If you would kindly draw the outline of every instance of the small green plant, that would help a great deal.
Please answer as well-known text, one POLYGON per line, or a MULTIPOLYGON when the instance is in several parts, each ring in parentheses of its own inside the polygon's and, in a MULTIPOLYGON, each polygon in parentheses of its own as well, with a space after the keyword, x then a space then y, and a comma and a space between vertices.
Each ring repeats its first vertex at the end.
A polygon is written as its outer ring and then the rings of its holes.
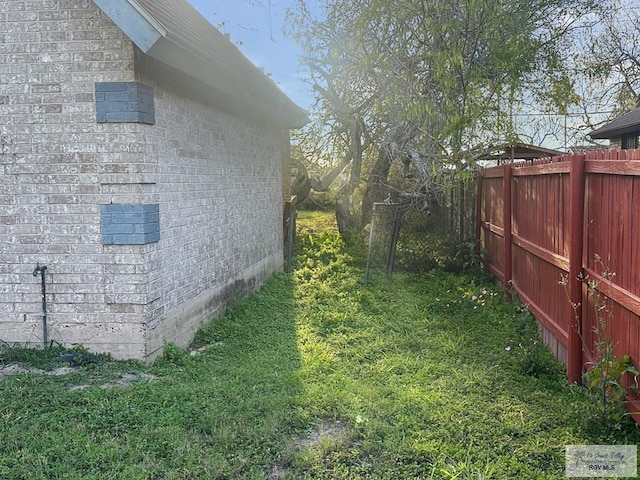
POLYGON ((478 265, 478 241, 466 241, 459 245, 456 249, 448 266, 453 268, 452 272, 458 272, 471 269, 478 265))
POLYGON ((179 347, 175 344, 170 342, 165 345, 163 351, 162 360, 167 363, 176 366, 184 366, 190 361, 190 357, 188 353, 185 349, 179 347))
POLYGON ((563 373, 562 365, 556 359, 551 351, 545 346, 540 337, 535 318, 528 309, 528 305, 518 302, 514 303, 514 309, 517 314, 516 330, 520 339, 518 343, 512 342, 504 349, 513 353, 518 358, 520 365, 520 372, 524 375, 539 378, 551 378, 560 377, 563 373))
POLYGON ((49 369, 55 368, 60 362, 60 355, 65 353, 69 350, 62 346, 53 342, 45 348, 27 348, 27 346, 20 344, 10 344, 4 341, 0 340, 0 365, 19 364, 23 366, 29 367, 49 369))
MULTIPOLYGON (((613 312, 609 305, 607 297, 601 293, 600 288, 601 281, 589 278, 585 276, 580 279, 586 284, 587 292, 593 306, 595 318, 595 325, 593 329, 595 348, 593 360, 587 363, 587 370, 584 375, 585 384, 588 389, 595 394, 601 403, 601 418, 604 423, 619 424, 626 414, 623 408, 626 402, 626 396, 629 390, 638 392, 638 378, 640 372, 633 364, 629 355, 617 357, 614 352, 614 344, 609 332, 609 326, 613 320, 613 312), (631 375, 633 379, 630 388, 624 385, 623 380, 626 375, 631 375)), ((600 255, 594 254, 594 260, 602 269, 601 276, 607 282, 611 283, 615 274, 604 265, 600 255)), ((560 283, 567 291, 568 277, 562 276, 560 283)), ((575 316, 578 305, 571 303, 575 316)))
POLYGON ((111 357, 109 353, 101 353, 99 354, 90 352, 87 348, 80 344, 76 344, 69 350, 59 355, 60 360, 67 362, 70 365, 74 367, 85 367, 91 365, 99 365, 111 361, 111 357))
POLYGON ((622 379, 627 373, 633 375, 634 383, 630 388, 637 391, 637 378, 640 373, 633 365, 629 355, 618 357, 614 355, 611 343, 605 342, 602 346, 602 353, 598 354, 599 359, 590 363, 590 368, 585 374, 585 380, 588 388, 599 396, 601 400, 603 422, 610 420, 618 422, 626 415, 621 408, 626 402, 625 398, 628 388, 623 385, 622 379))

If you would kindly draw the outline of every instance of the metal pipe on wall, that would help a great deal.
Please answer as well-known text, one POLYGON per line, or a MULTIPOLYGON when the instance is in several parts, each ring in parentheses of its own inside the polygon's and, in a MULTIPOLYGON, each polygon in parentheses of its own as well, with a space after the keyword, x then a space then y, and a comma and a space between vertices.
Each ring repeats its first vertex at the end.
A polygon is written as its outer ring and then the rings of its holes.
POLYGON ((43 347, 46 348, 48 343, 47 313, 46 292, 46 281, 45 274, 47 269, 46 265, 41 266, 38 262, 37 265, 33 272, 33 276, 37 277, 39 273, 41 276, 41 286, 42 308, 42 312, 38 315, 42 317, 43 327, 43 347))

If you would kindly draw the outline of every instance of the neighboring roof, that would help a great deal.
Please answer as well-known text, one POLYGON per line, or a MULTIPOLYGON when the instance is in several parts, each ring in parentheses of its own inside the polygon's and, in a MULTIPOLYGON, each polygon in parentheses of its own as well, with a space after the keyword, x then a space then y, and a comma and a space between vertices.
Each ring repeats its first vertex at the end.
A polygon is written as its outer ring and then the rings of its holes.
POLYGON ((640 131, 640 109, 636 109, 626 114, 621 116, 609 123, 591 132, 589 135, 592 139, 609 139, 633 132, 640 131))
POLYGON ((509 145, 492 146, 488 148, 476 157, 476 160, 532 160, 540 158, 544 158, 564 155, 565 152, 522 143, 507 144, 509 145))
POLYGON ((131 39, 142 52, 213 87, 212 95, 222 93, 245 105, 248 111, 258 110, 263 117, 276 122, 283 128, 297 128, 309 122, 306 112, 289 99, 265 73, 249 61, 228 38, 216 29, 185 0, 94 0, 95 4, 131 39))

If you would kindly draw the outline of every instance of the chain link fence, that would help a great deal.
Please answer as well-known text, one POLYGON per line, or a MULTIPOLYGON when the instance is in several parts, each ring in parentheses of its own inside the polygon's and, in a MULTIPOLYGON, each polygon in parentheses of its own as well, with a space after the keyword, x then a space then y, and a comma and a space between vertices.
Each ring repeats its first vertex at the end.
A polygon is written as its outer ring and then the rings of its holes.
POLYGON ((367 262, 365 274, 365 284, 368 283, 371 273, 376 270, 384 270, 388 278, 392 274, 394 269, 396 248, 401 222, 401 212, 399 203, 374 203, 372 213, 369 236, 367 262))

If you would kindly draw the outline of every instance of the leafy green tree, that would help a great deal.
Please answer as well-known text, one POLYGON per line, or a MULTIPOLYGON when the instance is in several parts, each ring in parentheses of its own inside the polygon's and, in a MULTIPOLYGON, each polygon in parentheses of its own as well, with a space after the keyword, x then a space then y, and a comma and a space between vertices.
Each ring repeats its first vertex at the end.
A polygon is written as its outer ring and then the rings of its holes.
POLYGON ((603 15, 598 24, 594 26, 590 32, 585 59, 585 63, 588 68, 587 73, 597 86, 593 91, 594 102, 598 102, 600 105, 613 106, 613 115, 616 116, 640 107, 640 12, 635 2, 617 1, 612 4, 607 15, 603 15))
POLYGON ((412 198, 451 177, 451 171, 463 176, 474 163, 473 153, 476 148, 518 137, 509 116, 514 99, 539 96, 561 109, 573 102, 571 78, 544 73, 559 71, 567 42, 584 17, 603 5, 588 0, 461 0, 452 3, 435 0, 328 0, 320 14, 311 10, 305 0, 298 0, 298 4, 290 13, 291 32, 303 47, 312 82, 317 93, 317 119, 324 127, 305 131, 306 140, 318 134, 330 139, 328 150, 335 156, 334 165, 344 165, 343 183, 337 197, 337 216, 340 229, 359 228, 367 223, 371 203, 399 193, 412 198), (388 182, 395 168, 400 168, 406 175, 395 175, 402 181, 393 185, 388 182), (419 179, 409 183, 414 191, 406 192, 402 179, 409 176, 419 179))

